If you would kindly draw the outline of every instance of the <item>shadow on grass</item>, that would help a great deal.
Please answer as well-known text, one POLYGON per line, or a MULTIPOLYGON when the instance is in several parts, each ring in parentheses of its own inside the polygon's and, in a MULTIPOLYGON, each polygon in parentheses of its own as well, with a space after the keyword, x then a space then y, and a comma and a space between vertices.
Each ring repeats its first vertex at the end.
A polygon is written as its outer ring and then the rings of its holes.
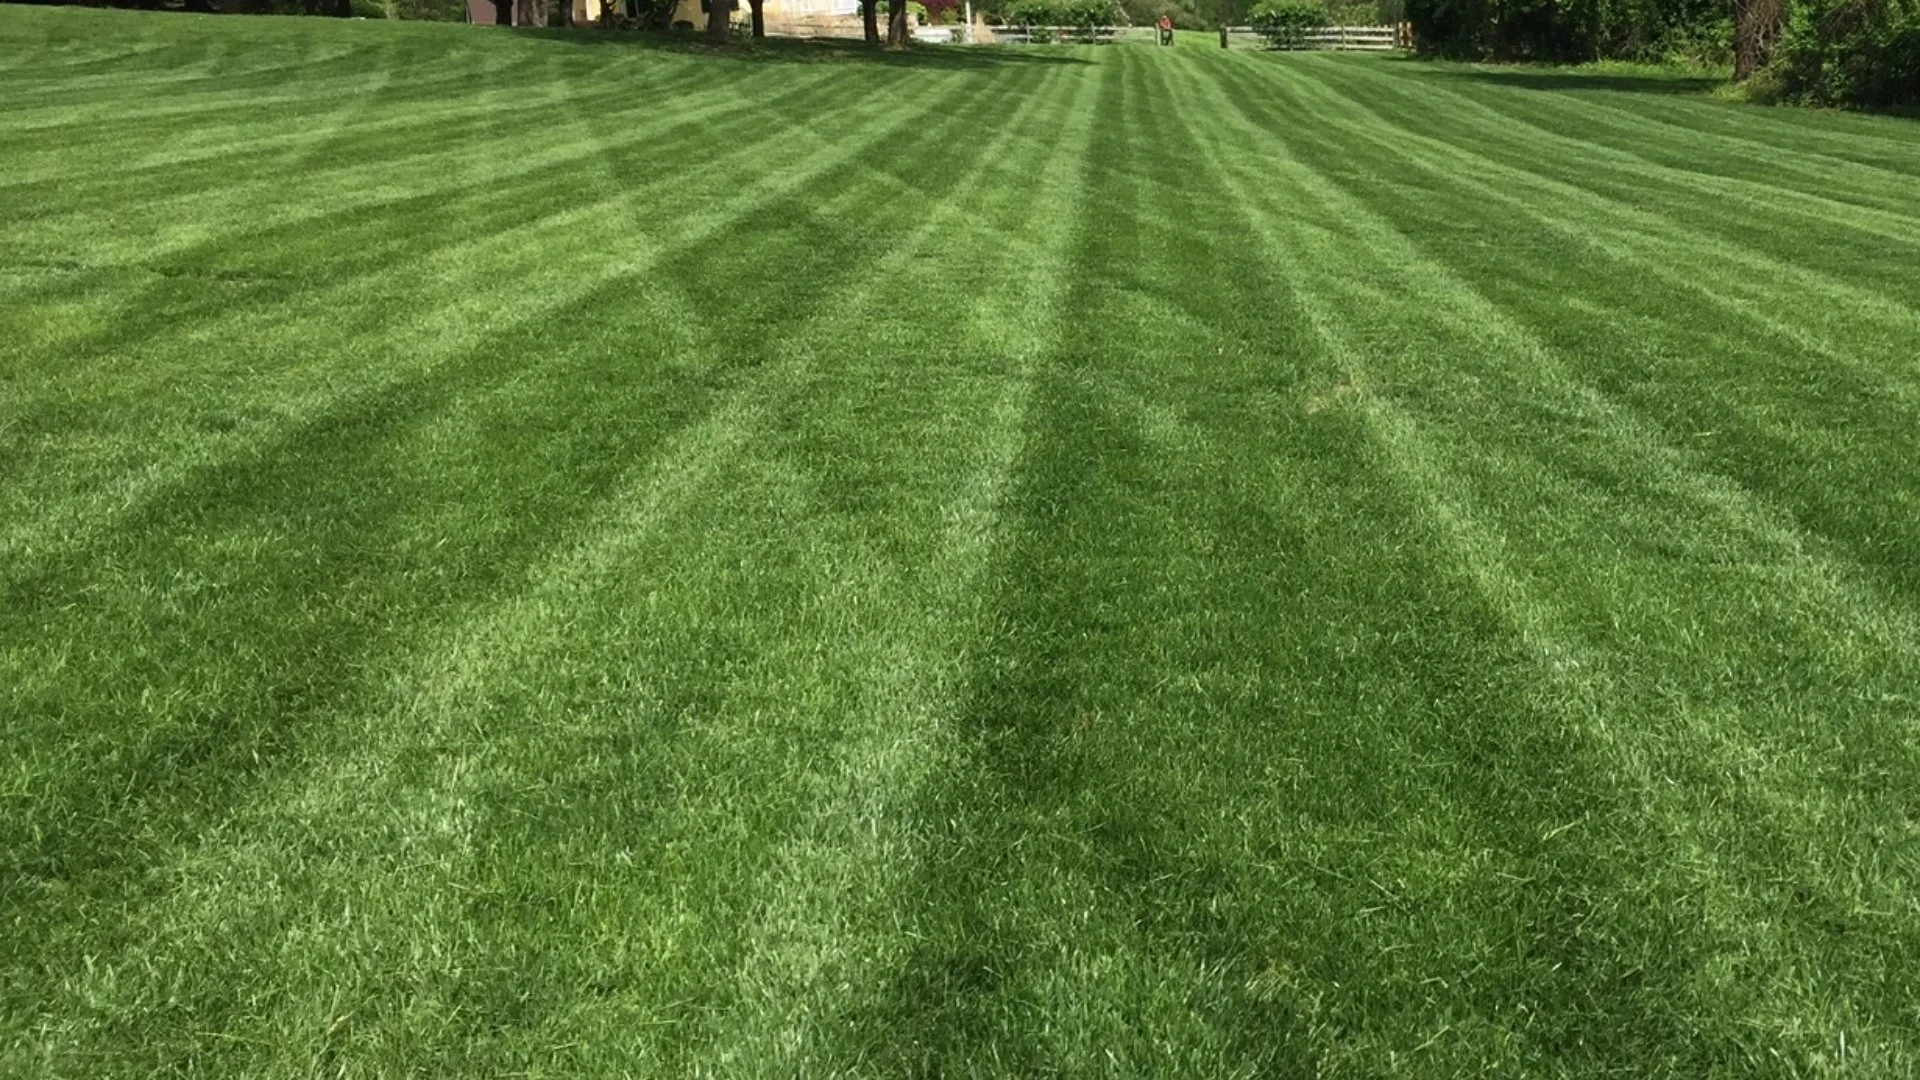
POLYGON ((1065 52, 1043 52, 1037 49, 971 46, 921 45, 898 50, 871 47, 860 40, 836 38, 769 38, 757 40, 735 39, 722 47, 709 44, 702 33, 543 28, 516 31, 519 35, 566 44, 715 57, 750 63, 795 64, 841 63, 952 70, 990 69, 1026 65, 1085 65, 1091 61, 1065 52))
MULTIPOLYGON (((1402 55, 1382 60, 1389 63, 1422 63, 1430 73, 1446 78, 1536 90, 1567 91, 1596 90, 1676 96, 1703 95, 1735 88, 1729 77, 1648 67, 1642 70, 1594 69, 1516 63, 1507 67, 1432 60, 1402 55)), ((1778 105, 1788 113, 1807 115, 1852 115, 1920 120, 1920 103, 1895 105, 1823 106, 1802 103, 1747 101, 1734 92, 1719 96, 1727 104, 1778 105)))
POLYGON ((1572 71, 1563 67, 1517 67, 1503 71, 1491 71, 1482 67, 1462 67, 1458 69, 1433 71, 1445 79, 1468 79, 1474 83, 1490 83, 1497 86, 1516 86, 1522 90, 1614 90, 1623 94, 1706 94, 1727 81, 1708 75, 1664 75, 1660 73, 1633 73, 1629 71, 1572 71))
POLYGON ((1701 72, 1633 65, 1582 67, 1516 62, 1510 64, 1474 63, 1401 53, 1379 58, 1381 63, 1416 66, 1437 77, 1535 90, 1563 91, 1592 90, 1670 95, 1704 94, 1726 84, 1726 78, 1701 72))
POLYGON ((1708 93, 1723 84, 1724 80, 1713 76, 1652 73, 1598 72, 1542 67, 1490 70, 1483 68, 1464 68, 1434 72, 1444 77, 1526 89, 1555 91, 1590 90, 1671 95, 1692 95, 1708 93))

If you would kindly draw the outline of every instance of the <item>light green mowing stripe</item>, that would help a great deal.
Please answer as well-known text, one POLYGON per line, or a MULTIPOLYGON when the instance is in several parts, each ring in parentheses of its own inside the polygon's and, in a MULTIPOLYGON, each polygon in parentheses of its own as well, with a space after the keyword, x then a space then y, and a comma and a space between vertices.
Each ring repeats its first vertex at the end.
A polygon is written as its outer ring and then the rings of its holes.
POLYGON ((1126 79, 1100 102, 1089 178, 1095 192, 1077 226, 1075 323, 1042 381, 1048 392, 1021 468, 1019 544, 1002 575, 1000 632, 977 664, 965 759, 920 814, 935 851, 904 913, 920 946, 885 1007, 870 1014, 877 1034, 849 1033, 877 1062, 877 1072, 1099 1072, 1231 1075, 1301 1059, 1301 1035, 1272 1004, 1246 994, 1263 958, 1214 950, 1205 926, 1234 918, 1254 897, 1228 883, 1262 877, 1268 860, 1253 854, 1244 872, 1213 861, 1252 837, 1216 814, 1228 792, 1249 794, 1279 762, 1238 761, 1234 742, 1269 738, 1250 722, 1272 649, 1268 580, 1248 580, 1236 596, 1228 577, 1267 562, 1257 551, 1273 526, 1256 511, 1228 528, 1240 499, 1268 494, 1259 480, 1274 458, 1301 454, 1289 431, 1260 437, 1257 379, 1302 379, 1313 365, 1250 304, 1269 302, 1238 261, 1234 214, 1189 204, 1169 214, 1193 163, 1193 145, 1154 133, 1184 130, 1155 82, 1152 54, 1118 56, 1126 79), (1244 662, 1210 650, 1246 632, 1244 662), (1280 353, 1248 352, 1247 334, 1280 353), (1092 661, 1099 655, 1118 661, 1104 674, 1092 661))
MULTIPOLYGON (((877 278, 884 283, 907 271, 908 260, 939 249, 945 263, 981 284, 924 338, 931 345, 959 329, 933 372, 897 372, 896 343, 870 363, 843 363, 834 389, 848 404, 806 422, 886 463, 892 440, 856 439, 880 394, 905 393, 909 403, 893 407, 905 441, 969 447, 939 497, 939 546, 911 561, 892 590, 840 601, 863 609, 902 611, 849 655, 871 654, 859 711, 841 720, 843 745, 808 808, 751 891, 765 899, 746 930, 747 953, 735 966, 741 1003, 700 1057, 699 1071, 748 1077, 838 1072, 842 1018, 878 1005, 886 976, 913 948, 897 921, 897 892, 929 852, 916 850, 909 811, 928 785, 954 763, 954 727, 964 703, 966 659, 986 631, 983 580, 1003 537, 1003 507, 1029 409, 1035 366, 1059 337, 1069 274, 1064 247, 1085 192, 1082 175, 1093 115, 1087 101, 1101 88, 1094 75, 1077 73, 1044 82, 994 126, 973 169, 949 188, 949 204, 877 278), (966 228, 977 215, 992 223, 986 228, 966 228)), ((819 432, 796 445, 791 467, 805 471, 819 432)), ((899 547, 883 540, 873 545, 882 561, 899 547)))

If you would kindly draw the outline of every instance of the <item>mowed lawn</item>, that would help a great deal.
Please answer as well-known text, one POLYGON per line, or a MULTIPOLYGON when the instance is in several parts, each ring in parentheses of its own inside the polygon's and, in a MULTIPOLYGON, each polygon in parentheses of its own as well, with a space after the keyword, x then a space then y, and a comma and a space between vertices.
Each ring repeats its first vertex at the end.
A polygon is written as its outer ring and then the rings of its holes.
POLYGON ((920 50, 903 59, 803 44, 734 57, 599 34, 2 8, 0 29, 0 1074, 34 1076, 1911 1076, 1920 1057, 1920 123, 1726 105, 1665 77, 1477 69, 1338 55, 1221 54, 1196 34, 1174 48, 920 50))

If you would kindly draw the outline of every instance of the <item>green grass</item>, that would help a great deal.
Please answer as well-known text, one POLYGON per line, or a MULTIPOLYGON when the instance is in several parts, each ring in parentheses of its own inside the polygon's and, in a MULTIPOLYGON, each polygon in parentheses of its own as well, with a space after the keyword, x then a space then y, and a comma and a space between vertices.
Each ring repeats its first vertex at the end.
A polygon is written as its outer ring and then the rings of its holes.
POLYGON ((1346 56, 1142 48, 960 50, 873 60, 840 46, 772 46, 738 57, 591 35, 522 36, 457 27, 0 8, 0 997, 0 1072, 8 1076, 1230 1075, 1910 1076, 1920 1064, 1920 127, 1906 120, 1736 107, 1661 75, 1495 70, 1346 56))

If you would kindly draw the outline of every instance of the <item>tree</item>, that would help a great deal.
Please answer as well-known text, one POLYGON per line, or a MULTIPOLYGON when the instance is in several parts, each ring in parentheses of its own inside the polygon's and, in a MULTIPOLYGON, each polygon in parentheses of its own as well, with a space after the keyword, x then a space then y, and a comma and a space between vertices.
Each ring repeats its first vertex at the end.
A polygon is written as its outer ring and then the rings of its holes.
POLYGON ((735 8, 736 0, 710 0, 706 30, 708 41, 713 44, 724 44, 729 40, 731 15, 735 8))
POLYGON ((1293 50, 1304 47, 1309 35, 1327 25, 1327 9, 1317 0, 1259 0, 1249 12, 1251 24, 1266 40, 1271 49, 1293 50))
POLYGON ((1126 24, 1126 11, 1112 0, 1019 0, 1007 8, 1005 13, 1009 21, 1031 27, 1035 43, 1043 40, 1040 34, 1044 31, 1050 32, 1057 28, 1069 28, 1082 40, 1094 41, 1098 28, 1126 24))
POLYGON ((1787 5, 1781 0, 1734 0, 1735 30, 1734 78, 1738 81, 1746 81, 1768 63, 1784 26, 1787 5))
POLYGON ((1920 105, 1920 0, 1795 0, 1767 70, 1773 85, 1761 88, 1764 93, 1779 95, 1784 100, 1829 106, 1876 107, 1920 105))
POLYGON ((895 49, 903 49, 907 47, 910 35, 909 26, 909 7, 905 0, 889 0, 889 13, 887 37, 887 47, 895 49))
POLYGON ((878 27, 877 10, 878 0, 860 0, 861 6, 865 40, 869 46, 878 46, 881 40, 878 27))
POLYGON ((748 0, 750 10, 751 26, 751 36, 755 39, 763 39, 765 35, 764 6, 765 0, 748 0))

